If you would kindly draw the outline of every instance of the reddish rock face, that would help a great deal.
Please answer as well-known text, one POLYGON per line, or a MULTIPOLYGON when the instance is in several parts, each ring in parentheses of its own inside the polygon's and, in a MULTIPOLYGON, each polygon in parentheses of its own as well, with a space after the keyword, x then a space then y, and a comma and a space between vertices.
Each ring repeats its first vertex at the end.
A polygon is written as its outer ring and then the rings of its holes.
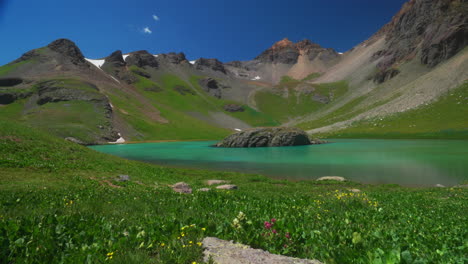
POLYGON ((266 63, 274 63, 293 64, 297 63, 300 55, 303 54, 309 57, 309 60, 312 60, 321 53, 325 58, 332 60, 338 57, 340 55, 332 49, 326 49, 317 44, 310 41, 306 39, 295 43, 286 38, 282 40, 277 42, 271 47, 254 59, 266 63))

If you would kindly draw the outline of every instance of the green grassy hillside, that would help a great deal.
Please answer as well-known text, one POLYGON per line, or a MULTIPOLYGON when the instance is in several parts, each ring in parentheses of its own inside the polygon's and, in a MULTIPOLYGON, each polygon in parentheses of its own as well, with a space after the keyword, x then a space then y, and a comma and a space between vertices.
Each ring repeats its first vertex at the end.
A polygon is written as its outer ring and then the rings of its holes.
POLYGON ((260 111, 272 117, 279 122, 283 123, 295 118, 301 117, 314 112, 333 103, 347 92, 348 86, 346 82, 344 81, 334 83, 316 84, 311 84, 307 83, 308 78, 303 81, 296 80, 289 77, 283 77, 280 83, 272 89, 264 89, 256 93, 255 100, 260 111), (321 102, 314 98, 318 96, 328 101, 329 102, 321 102))
POLYGON ((12 87, 0 87, 0 93, 29 93, 29 96, 6 105, 0 105, 0 119, 12 120, 38 128, 61 137, 73 137, 81 140, 84 142, 95 142, 101 140, 102 136, 110 135, 109 131, 105 131, 111 124, 106 107, 107 103, 106 97, 89 84, 77 79, 58 79, 45 80, 29 87, 25 89, 19 89, 12 87), (46 91, 39 91, 46 85, 54 88, 46 91), (57 89, 54 87, 61 87, 57 89), (49 102, 43 103, 48 100, 49 102))
POLYGON ((381 118, 368 119, 355 122, 350 126, 344 129, 323 135, 322 136, 332 137, 336 138, 340 137, 345 138, 429 138, 452 139, 468 139, 468 81, 466 83, 455 89, 431 103, 426 104, 414 109, 381 118))
POLYGON ((466 263, 466 231, 468 190, 461 188, 429 188, 409 189, 392 185, 384 186, 361 185, 356 183, 310 182, 293 182, 269 179, 258 175, 164 168, 102 154, 29 127, 0 120, 0 263, 201 263, 203 250, 200 243, 204 237, 211 236, 237 241, 278 254, 321 260, 326 263, 466 263), (204 181, 210 179, 223 179, 239 186, 239 190, 200 192, 186 195, 174 193, 167 185, 182 181, 189 183, 195 190, 205 186, 204 181), (121 174, 130 175, 130 182, 120 182, 115 180, 121 174), (275 221, 272 229, 265 228, 265 222, 271 223, 275 221), (363 192, 357 193, 351 192, 350 188, 358 188, 363 192))

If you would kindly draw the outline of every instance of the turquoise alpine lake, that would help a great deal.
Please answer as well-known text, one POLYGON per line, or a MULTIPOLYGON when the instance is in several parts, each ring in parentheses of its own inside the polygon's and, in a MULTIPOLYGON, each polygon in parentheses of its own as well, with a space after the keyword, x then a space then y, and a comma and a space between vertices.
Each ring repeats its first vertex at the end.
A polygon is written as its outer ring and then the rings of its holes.
POLYGON ((287 147, 247 148, 219 148, 211 147, 216 141, 176 142, 148 143, 90 146, 95 150, 129 159, 142 161, 166 166, 243 172, 260 174, 276 178, 296 180, 311 180, 324 176, 341 176, 353 181, 375 184, 398 184, 406 186, 433 186, 437 184, 451 186, 466 182, 468 178, 468 141, 456 140, 381 140, 359 139, 332 140, 329 144, 287 147))

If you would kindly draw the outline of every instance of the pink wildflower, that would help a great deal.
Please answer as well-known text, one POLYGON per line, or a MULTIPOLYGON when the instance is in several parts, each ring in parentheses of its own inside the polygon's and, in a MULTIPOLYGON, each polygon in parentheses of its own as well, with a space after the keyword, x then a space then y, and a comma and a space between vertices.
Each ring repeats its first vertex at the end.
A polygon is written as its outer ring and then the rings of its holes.
POLYGON ((273 219, 272 217, 271 222, 273 225, 276 221, 276 219, 274 218, 273 219))
POLYGON ((290 233, 288 231, 285 235, 285 237, 289 239, 290 237, 290 233))
POLYGON ((275 234, 277 234, 277 231, 274 229, 271 231, 275 234))
POLYGON ((267 221, 264 222, 264 226, 266 229, 270 229, 272 226, 272 224, 267 221))

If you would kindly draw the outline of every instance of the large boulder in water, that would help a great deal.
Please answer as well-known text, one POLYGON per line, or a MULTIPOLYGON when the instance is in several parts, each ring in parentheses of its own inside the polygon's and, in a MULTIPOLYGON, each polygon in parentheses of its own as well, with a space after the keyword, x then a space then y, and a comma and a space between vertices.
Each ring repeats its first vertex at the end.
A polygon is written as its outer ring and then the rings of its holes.
POLYGON ((277 127, 272 128, 256 128, 238 132, 231 135, 215 145, 217 147, 267 147, 290 146, 307 145, 320 143, 311 140, 307 134, 302 130, 297 128, 277 127))

